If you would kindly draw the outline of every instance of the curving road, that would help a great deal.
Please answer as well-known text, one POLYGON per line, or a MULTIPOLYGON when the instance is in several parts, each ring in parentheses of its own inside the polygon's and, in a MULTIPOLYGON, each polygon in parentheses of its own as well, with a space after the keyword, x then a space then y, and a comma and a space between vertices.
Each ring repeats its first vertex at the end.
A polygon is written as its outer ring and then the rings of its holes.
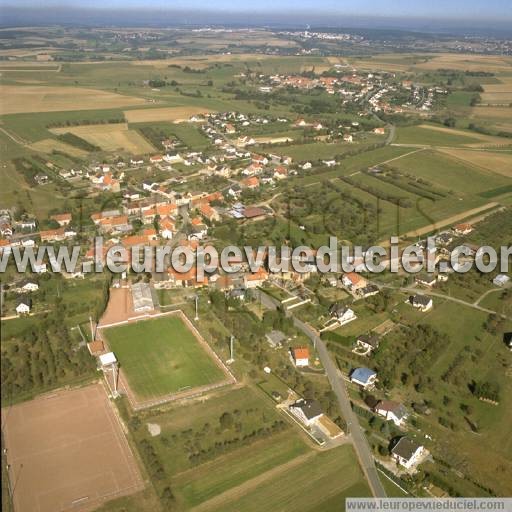
MULTIPOLYGON (((386 497, 386 493, 379 479, 372 454, 364 433, 355 414, 352 409, 349 396, 346 388, 344 379, 331 358, 326 346, 314 329, 294 316, 289 315, 293 320, 295 326, 311 339, 315 347, 326 372, 331 387, 336 396, 343 416, 347 425, 347 433, 350 434, 356 452, 372 493, 376 497, 386 497)), ((269 309, 276 309, 280 305, 278 301, 259 290, 259 297, 262 304, 269 309)))

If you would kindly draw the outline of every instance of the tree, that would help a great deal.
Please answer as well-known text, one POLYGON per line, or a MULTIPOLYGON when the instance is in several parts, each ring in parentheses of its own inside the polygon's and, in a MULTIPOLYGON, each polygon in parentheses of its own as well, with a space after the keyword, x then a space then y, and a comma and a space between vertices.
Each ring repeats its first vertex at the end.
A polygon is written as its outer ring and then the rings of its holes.
POLYGON ((234 422, 232 415, 228 412, 224 412, 219 419, 220 427, 225 430, 233 428, 234 422))

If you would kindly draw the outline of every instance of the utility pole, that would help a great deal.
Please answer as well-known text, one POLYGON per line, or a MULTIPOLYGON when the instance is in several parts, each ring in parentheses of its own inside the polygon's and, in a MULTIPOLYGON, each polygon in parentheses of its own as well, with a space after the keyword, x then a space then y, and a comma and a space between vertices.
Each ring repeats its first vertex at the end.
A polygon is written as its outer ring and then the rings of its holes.
POLYGON ((195 298, 195 316, 194 320, 197 321, 199 320, 198 309, 198 303, 199 297, 196 293, 195 298))

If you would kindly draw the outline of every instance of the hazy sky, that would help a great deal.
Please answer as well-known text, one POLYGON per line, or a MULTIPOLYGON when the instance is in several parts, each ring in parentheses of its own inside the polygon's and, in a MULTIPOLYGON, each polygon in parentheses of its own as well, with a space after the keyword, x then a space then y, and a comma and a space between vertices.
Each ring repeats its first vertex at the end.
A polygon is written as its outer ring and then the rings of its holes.
POLYGON ((512 0, 252 0, 244 2, 229 0, 0 0, 0 6, 33 7, 47 7, 57 5, 71 7, 128 9, 133 8, 158 9, 183 9, 187 10, 196 9, 218 11, 234 11, 238 12, 251 11, 281 12, 286 11, 293 13, 300 11, 310 11, 316 14, 332 13, 352 15, 388 16, 392 17, 401 16, 455 18, 489 18, 512 19, 512 0))

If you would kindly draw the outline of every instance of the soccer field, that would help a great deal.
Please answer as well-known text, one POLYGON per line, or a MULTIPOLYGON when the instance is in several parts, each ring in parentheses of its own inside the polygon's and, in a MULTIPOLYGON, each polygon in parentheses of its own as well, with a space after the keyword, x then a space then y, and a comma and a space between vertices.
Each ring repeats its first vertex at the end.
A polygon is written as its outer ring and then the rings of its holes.
POLYGON ((111 349, 115 354, 133 392, 141 399, 152 399, 187 389, 212 384, 226 378, 223 372, 179 316, 169 316, 163 318, 141 321, 126 325, 105 329, 103 333, 111 349))

